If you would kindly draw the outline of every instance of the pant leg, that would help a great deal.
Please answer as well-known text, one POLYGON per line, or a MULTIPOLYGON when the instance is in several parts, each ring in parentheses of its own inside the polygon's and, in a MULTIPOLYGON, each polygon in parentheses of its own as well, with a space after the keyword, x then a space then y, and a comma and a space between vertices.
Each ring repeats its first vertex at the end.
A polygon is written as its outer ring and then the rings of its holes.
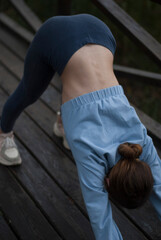
POLYGON ((4 106, 2 111, 0 127, 1 127, 2 131, 6 133, 12 131, 15 122, 24 109, 35 102, 41 95, 46 89, 50 82, 55 72, 51 65, 47 64, 44 60, 41 50, 36 47, 36 43, 37 42, 33 41, 30 46, 27 53, 25 60, 24 67, 24 71, 23 76, 17 88, 16 89, 10 96, 6 102, 4 106))

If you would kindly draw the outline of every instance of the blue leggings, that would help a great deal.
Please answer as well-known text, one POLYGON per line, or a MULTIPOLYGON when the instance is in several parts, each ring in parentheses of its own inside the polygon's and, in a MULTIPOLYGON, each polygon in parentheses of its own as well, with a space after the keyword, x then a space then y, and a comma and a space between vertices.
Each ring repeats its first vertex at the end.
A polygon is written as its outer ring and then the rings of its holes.
POLYGON ((102 45, 106 47, 114 54, 116 46, 115 40, 110 30, 106 24, 95 16, 88 14, 75 14, 77 15, 65 16, 55 16, 47 20, 40 28, 36 34, 29 48, 25 59, 23 76, 21 81, 17 88, 8 99, 3 108, 0 127, 1 127, 2 131, 6 133, 11 131, 17 118, 26 107, 34 103, 46 89, 56 71, 61 76, 64 69, 71 56, 80 48, 87 43, 93 43, 102 45))
POLYGON ((34 54, 34 49, 31 47, 29 50, 25 60, 24 70, 24 74, 20 83, 17 88, 8 99, 5 104, 3 108, 1 119, 1 128, 4 133, 6 133, 10 132, 13 128, 15 122, 18 117, 25 108, 30 105, 34 103, 41 95, 44 92, 52 78, 54 74, 54 70, 50 66, 46 64, 34 54))

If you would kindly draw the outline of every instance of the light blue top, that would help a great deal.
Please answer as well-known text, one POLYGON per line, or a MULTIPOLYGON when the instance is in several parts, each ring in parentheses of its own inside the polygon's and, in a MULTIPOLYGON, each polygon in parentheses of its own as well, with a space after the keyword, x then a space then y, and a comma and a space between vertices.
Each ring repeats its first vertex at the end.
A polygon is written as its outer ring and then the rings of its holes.
POLYGON ((112 217, 112 210, 110 202, 108 198, 108 193, 105 188, 104 183, 104 178, 109 168, 116 164, 120 157, 117 149, 120 144, 124 142, 138 143, 143 147, 143 151, 140 156, 140 160, 145 161, 151 168, 154 179, 153 193, 151 194, 150 199, 156 210, 161 221, 161 161, 157 153, 152 140, 147 134, 147 131, 145 127, 141 122, 134 109, 129 103, 120 84, 116 86, 85 94, 71 100, 65 103, 61 106, 62 118, 66 137, 76 163, 78 172, 79 179, 83 197, 90 221, 96 240, 123 240, 122 236, 115 222, 112 217))

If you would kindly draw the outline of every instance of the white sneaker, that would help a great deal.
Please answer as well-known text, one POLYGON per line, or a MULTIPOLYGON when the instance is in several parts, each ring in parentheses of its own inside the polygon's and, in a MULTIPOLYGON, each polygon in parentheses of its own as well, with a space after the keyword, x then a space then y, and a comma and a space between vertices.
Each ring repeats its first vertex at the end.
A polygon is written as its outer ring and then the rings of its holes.
POLYGON ((14 140, 14 138, 13 131, 12 131, 8 133, 1 133, 0 136, 0 163, 4 165, 10 166, 11 165, 20 165, 22 161, 16 144, 14 140))
POLYGON ((68 149, 69 151, 70 149, 70 148, 67 142, 65 135, 63 126, 61 121, 60 120, 60 113, 58 110, 57 115, 57 121, 54 123, 53 128, 53 132, 56 136, 64 138, 63 139, 63 143, 64 147, 68 149))

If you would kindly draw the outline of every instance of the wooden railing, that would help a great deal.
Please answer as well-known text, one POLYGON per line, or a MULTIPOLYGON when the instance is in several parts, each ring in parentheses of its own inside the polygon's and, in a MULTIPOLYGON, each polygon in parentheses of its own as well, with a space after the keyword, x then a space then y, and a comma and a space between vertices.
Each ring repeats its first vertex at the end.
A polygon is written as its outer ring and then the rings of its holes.
POLYGON ((99 7, 102 11, 103 12, 120 28, 124 31, 126 35, 130 37, 136 44, 140 46, 142 51, 142 49, 148 53, 150 57, 154 59, 159 66, 161 66, 161 44, 155 39, 142 27, 117 4, 112 0, 93 0, 91 1, 99 7))

